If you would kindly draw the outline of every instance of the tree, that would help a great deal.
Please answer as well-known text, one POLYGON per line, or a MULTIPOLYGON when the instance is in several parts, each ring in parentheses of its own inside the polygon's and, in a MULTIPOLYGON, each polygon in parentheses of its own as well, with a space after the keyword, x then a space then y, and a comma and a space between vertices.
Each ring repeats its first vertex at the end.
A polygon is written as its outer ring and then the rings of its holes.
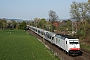
POLYGON ((25 30, 26 28, 26 22, 24 21, 20 23, 19 24, 18 28, 21 29, 25 30))
POLYGON ((71 17, 72 19, 73 17, 76 21, 76 28, 77 36, 83 37, 85 37, 87 34, 87 32, 90 28, 89 24, 90 26, 89 20, 90 22, 90 0, 87 1, 89 2, 80 2, 78 3, 74 1, 75 2, 72 2, 70 11, 71 17), (80 36, 80 35, 81 35, 82 36, 80 36))
POLYGON ((88 12, 89 22, 90 20, 90 0, 88 0, 88 12))
POLYGON ((90 3, 90 0, 87 1, 90 3))
POLYGON ((78 7, 78 3, 74 1, 73 1, 71 5, 70 14, 72 19, 73 18, 79 20, 80 19, 80 15, 78 10, 79 8, 78 7))
POLYGON ((71 26, 72 28, 72 24, 71 20, 69 20, 65 23, 67 23, 67 30, 72 30, 72 29, 71 26))
POLYGON ((43 29, 45 28, 46 24, 46 19, 42 18, 39 22, 39 27, 43 29))
POLYGON ((1 18, 0 24, 2 25, 0 25, 2 30, 5 30, 7 25, 7 21, 4 19, 6 18, 2 19, 1 18))
POLYGON ((7 23, 7 27, 8 29, 12 29, 12 20, 8 20, 7 23))
POLYGON ((13 21, 12 22, 12 29, 16 28, 17 24, 17 22, 13 21))
POLYGON ((36 28, 40 20, 40 18, 34 18, 34 24, 36 28))
POLYGON ((90 10, 88 3, 84 2, 80 2, 78 3, 74 1, 73 1, 71 5, 70 14, 71 14, 71 18, 72 18, 76 19, 76 33, 78 28, 77 27, 78 23, 77 22, 81 22, 82 19, 83 23, 84 21, 83 26, 85 32, 85 28, 87 17, 89 17, 89 10, 90 12, 89 8, 90 10))
POLYGON ((49 21, 51 21, 52 25, 52 32, 54 32, 54 27, 56 27, 52 24, 58 19, 58 17, 55 11, 51 10, 49 12, 49 21))
POLYGON ((2 29, 2 22, 0 18, 0 29, 2 29))

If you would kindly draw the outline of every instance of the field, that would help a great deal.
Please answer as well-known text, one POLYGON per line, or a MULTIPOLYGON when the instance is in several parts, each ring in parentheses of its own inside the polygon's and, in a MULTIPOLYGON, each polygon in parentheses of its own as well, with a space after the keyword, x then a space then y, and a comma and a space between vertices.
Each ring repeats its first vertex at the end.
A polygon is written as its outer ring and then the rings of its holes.
POLYGON ((22 30, 4 30, 6 31, 0 30, 0 60, 55 60, 57 59, 53 56, 51 56, 53 55, 49 53, 47 48, 45 48, 43 44, 37 40, 34 36, 29 35, 29 34, 22 30))

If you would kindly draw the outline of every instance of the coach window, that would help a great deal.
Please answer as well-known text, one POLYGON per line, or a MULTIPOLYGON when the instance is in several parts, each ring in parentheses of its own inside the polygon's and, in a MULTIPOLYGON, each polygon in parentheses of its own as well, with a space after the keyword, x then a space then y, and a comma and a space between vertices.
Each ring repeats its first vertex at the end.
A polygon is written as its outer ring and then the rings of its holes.
POLYGON ((47 35, 48 37, 49 39, 49 35, 47 35))
POLYGON ((51 40, 51 35, 50 38, 51 40))
POLYGON ((44 35, 46 35, 45 32, 44 35))
POLYGON ((56 44, 58 42, 58 38, 56 38, 56 44))

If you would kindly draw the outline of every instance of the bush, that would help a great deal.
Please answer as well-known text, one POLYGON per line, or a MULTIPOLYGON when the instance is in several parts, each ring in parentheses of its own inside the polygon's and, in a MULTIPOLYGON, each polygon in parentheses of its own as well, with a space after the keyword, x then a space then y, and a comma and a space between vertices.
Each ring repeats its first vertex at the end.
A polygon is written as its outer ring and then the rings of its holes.
POLYGON ((76 37, 80 38, 81 37, 85 37, 86 35, 86 33, 82 30, 78 30, 76 36, 76 37))

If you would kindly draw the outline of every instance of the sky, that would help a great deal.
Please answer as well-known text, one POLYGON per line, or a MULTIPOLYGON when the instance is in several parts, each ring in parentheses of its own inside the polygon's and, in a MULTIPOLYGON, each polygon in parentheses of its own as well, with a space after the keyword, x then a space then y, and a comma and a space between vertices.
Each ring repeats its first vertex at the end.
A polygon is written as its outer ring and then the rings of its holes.
POLYGON ((70 12, 69 14, 70 8, 70 3, 71 5, 73 1, 80 2, 86 2, 89 0, 0 0, 0 18, 5 18, 16 19, 20 19, 29 20, 33 19, 37 17, 38 18, 43 18, 48 19, 49 18, 49 14, 48 16, 50 10, 51 10, 55 11, 59 18, 62 19, 69 19, 70 17, 70 12))

